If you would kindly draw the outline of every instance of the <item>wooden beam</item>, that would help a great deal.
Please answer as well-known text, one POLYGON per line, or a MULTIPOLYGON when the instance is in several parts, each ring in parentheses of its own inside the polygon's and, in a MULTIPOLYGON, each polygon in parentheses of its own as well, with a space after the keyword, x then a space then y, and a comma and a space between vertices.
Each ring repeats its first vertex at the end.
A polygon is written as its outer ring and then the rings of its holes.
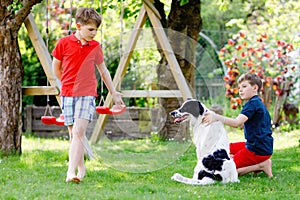
POLYGON ((55 96, 59 95, 60 91, 59 91, 58 87, 50 86, 24 86, 23 85, 22 90, 23 95, 31 96, 44 95, 55 95, 55 96))
POLYGON ((123 90, 122 93, 124 98, 131 98, 146 97, 150 97, 167 98, 182 98, 182 94, 180 90, 150 90, 152 91, 144 90, 123 90))
MULTIPOLYGON (((118 87, 122 80, 126 72, 129 63, 132 56, 133 51, 135 47, 139 36, 143 26, 144 26, 147 17, 145 9, 143 5, 140 11, 136 22, 130 37, 124 53, 121 59, 119 64, 115 75, 113 81, 114 86, 118 88, 118 87)), ((91 142, 94 143, 100 138, 101 131, 103 130, 105 123, 107 119, 107 115, 99 115, 98 119, 90 139, 91 142)), ((104 103, 104 106, 111 106, 113 102, 112 96, 109 92, 104 103)))
POLYGON ((153 12, 160 21, 161 19, 161 17, 159 13, 153 4, 153 0, 149 1, 150 0, 143 0, 143 1, 153 12))
MULTIPOLYGON (((144 2, 141 9, 128 43, 126 47, 125 52, 121 58, 120 62, 113 80, 114 86, 118 87, 122 80, 124 76, 131 57, 140 33, 143 26, 146 20, 147 14, 154 28, 153 29, 156 35, 169 64, 173 75, 184 100, 191 98, 193 96, 182 73, 181 69, 178 63, 168 39, 160 22, 157 15, 157 11, 153 5, 152 1, 147 0, 147 2, 143 1, 144 2)), ((99 115, 98 119, 92 134, 90 141, 94 144, 100 137, 101 131, 103 130, 105 123, 107 119, 107 115, 99 115)), ((105 99, 104 106, 111 106, 113 100, 110 92, 105 99)))
MULTIPOLYGON (((27 18, 26 18, 24 22, 27 29, 28 34, 34 47, 39 59, 41 63, 48 80, 51 86, 60 88, 60 84, 59 80, 55 77, 53 72, 52 69, 52 60, 51 58, 48 50, 43 39, 42 38, 33 18, 32 14, 29 14, 27 18)), ((58 102, 60 106, 61 104, 60 96, 55 96, 58 102)))
POLYGON ((144 4, 148 15, 153 26, 153 29, 156 35, 158 40, 162 47, 162 51, 164 52, 172 73, 179 89, 182 93, 183 99, 186 100, 193 97, 193 96, 187 83, 184 76, 183 75, 180 67, 175 56, 171 46, 167 37, 165 31, 162 26, 160 21, 159 20, 156 16, 152 9, 154 9, 148 6, 148 4, 144 4))

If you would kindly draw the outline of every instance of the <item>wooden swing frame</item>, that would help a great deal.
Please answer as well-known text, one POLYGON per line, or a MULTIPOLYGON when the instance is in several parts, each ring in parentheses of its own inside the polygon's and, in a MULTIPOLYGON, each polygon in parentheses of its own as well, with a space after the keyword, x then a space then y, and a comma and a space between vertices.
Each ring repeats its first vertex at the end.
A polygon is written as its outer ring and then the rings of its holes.
MULTIPOLYGON (((118 88, 125 74, 140 34, 148 16, 152 24, 154 32, 165 55, 179 90, 165 90, 143 91, 134 91, 130 90, 122 91, 125 97, 161 97, 168 98, 179 97, 185 100, 193 97, 193 96, 183 75, 174 53, 160 21, 161 17, 153 4, 153 0, 142 0, 143 2, 142 6, 132 32, 128 43, 122 56, 112 83, 118 88)), ((27 29, 29 36, 39 58, 46 75, 51 86, 33 87, 23 87, 23 95, 55 95, 60 106, 61 102, 58 89, 60 84, 58 80, 54 75, 52 71, 52 61, 49 53, 39 31, 38 30, 31 14, 30 14, 25 21, 25 25, 27 29)), ((93 144, 99 139, 108 117, 108 115, 99 115, 90 140, 93 144)), ((113 102, 112 96, 109 92, 104 102, 104 106, 110 107, 113 102)))

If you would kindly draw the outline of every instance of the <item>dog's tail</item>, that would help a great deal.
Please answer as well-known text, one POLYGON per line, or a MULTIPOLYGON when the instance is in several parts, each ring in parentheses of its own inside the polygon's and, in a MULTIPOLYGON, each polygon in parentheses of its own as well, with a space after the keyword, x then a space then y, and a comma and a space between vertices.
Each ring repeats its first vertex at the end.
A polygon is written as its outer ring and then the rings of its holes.
POLYGON ((171 179, 181 183, 192 185, 204 185, 213 184, 215 181, 213 179, 206 177, 205 176, 202 180, 187 178, 178 173, 175 173, 171 178, 171 179))

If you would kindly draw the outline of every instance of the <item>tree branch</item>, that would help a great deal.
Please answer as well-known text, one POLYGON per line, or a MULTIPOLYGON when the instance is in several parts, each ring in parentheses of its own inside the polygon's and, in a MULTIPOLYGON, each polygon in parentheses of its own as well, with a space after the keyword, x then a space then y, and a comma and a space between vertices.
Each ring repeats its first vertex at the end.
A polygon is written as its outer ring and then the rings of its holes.
POLYGON ((23 7, 19 10, 17 11, 15 19, 16 28, 19 29, 24 21, 31 11, 32 7, 37 4, 43 1, 44 0, 23 0, 23 7))

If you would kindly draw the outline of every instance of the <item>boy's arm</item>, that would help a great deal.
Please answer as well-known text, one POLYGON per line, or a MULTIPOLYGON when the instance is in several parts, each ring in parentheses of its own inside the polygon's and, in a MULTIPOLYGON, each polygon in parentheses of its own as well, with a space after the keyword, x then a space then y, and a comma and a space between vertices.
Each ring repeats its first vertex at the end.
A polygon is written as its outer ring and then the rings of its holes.
POLYGON ((53 71, 56 77, 61 81, 62 72, 62 68, 61 61, 59 60, 54 57, 53 58, 52 65, 53 71))
POLYGON ((112 95, 114 101, 116 105, 122 105, 124 104, 122 100, 122 93, 116 91, 115 87, 114 87, 112 79, 110 74, 104 62, 99 65, 97 65, 97 68, 100 74, 102 79, 109 91, 112 95))
POLYGON ((222 115, 217 114, 211 111, 204 114, 206 116, 203 119, 203 123, 207 123, 209 124, 215 121, 220 121, 225 124, 232 127, 239 127, 243 128, 244 124, 248 119, 248 117, 242 114, 239 114, 238 117, 234 118, 230 118, 222 115))

